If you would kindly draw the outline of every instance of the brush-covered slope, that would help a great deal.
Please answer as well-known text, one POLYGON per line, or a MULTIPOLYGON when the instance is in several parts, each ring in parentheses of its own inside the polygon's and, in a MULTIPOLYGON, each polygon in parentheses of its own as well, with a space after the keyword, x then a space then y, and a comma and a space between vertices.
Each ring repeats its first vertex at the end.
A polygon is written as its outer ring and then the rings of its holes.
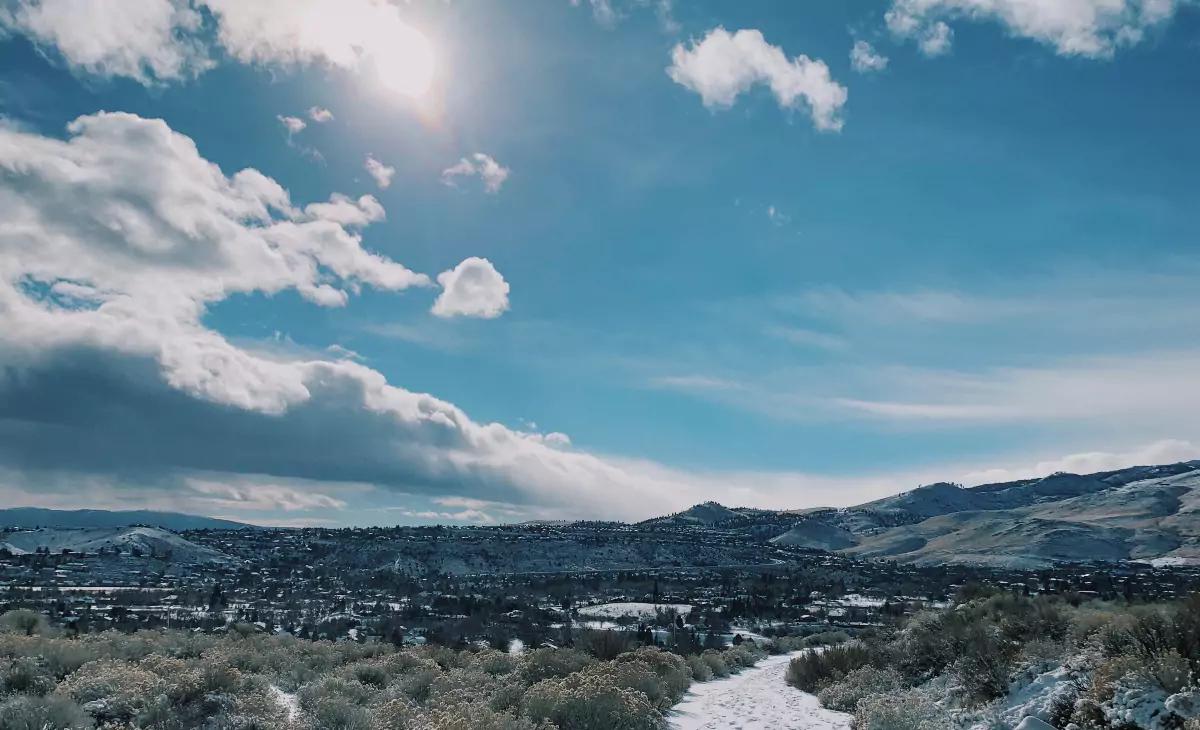
POLYGON ((1200 564, 1200 461, 1158 466, 1143 466, 1085 475, 1058 473, 1044 477, 965 488, 951 483, 936 483, 850 508, 779 511, 724 506, 710 501, 672 515, 645 521, 644 525, 677 528, 717 529, 780 545, 843 552, 857 556, 923 563, 965 563, 1033 568, 1059 562, 1139 560, 1200 564))

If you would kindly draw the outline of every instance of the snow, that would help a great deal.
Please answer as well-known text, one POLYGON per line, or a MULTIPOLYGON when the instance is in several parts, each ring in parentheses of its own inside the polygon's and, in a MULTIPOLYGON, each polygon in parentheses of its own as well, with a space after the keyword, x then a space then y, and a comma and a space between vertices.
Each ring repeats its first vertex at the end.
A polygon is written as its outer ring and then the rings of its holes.
POLYGON ((633 602, 617 602, 583 607, 578 608, 579 615, 584 616, 603 618, 615 618, 626 616, 641 620, 655 619, 657 613, 673 610, 678 614, 685 616, 691 612, 692 606, 688 604, 660 604, 633 602))
POLYGON ((271 685, 269 689, 273 699, 287 712, 287 719, 289 723, 294 723, 300 712, 299 702, 296 694, 285 692, 277 686, 271 685))
POLYGON ((674 730, 850 730, 851 716, 821 708, 815 696, 800 691, 785 683, 785 673, 790 659, 804 651, 768 658, 734 676, 705 683, 696 683, 669 715, 669 727, 674 730))

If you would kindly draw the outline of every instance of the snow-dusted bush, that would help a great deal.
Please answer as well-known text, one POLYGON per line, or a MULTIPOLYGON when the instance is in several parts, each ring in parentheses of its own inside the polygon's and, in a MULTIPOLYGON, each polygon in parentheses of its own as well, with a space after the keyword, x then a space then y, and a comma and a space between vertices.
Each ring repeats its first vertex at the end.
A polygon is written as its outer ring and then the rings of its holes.
POLYGON ((862 699, 857 705, 854 716, 854 730, 945 730, 952 727, 951 719, 947 712, 940 707, 929 694, 918 690, 890 694, 876 695, 862 699))
POLYGON ((969 702, 984 703, 1004 695, 1008 691, 1011 666, 1009 655, 1011 648, 990 632, 985 625, 972 628, 959 647, 960 655, 954 666, 954 671, 969 702))
POLYGON ((545 721, 552 722, 562 730, 657 730, 661 723, 661 716, 645 695, 638 691, 618 686, 612 679, 592 672, 581 672, 564 678, 543 680, 534 685, 526 692, 523 704, 524 713, 534 722, 545 721))
POLYGON ((64 681, 57 690, 81 705, 98 719, 128 721, 134 717, 165 689, 165 681, 157 675, 130 662, 110 659, 100 659, 86 663, 64 681))
POLYGON ((612 667, 618 670, 623 663, 644 663, 660 680, 664 689, 664 696, 669 702, 668 706, 679 700, 691 684, 693 677, 687 662, 679 655, 661 650, 655 647, 642 647, 634 651, 621 655, 612 665, 600 665, 604 667, 612 667))
POLYGON ((15 693, 37 695, 46 695, 55 688, 56 681, 53 675, 33 657, 22 657, 12 661, 8 666, 0 669, 0 694, 15 693))
POLYGON ((722 652, 714 649, 710 649, 703 652, 700 657, 710 669, 714 677, 722 678, 730 675, 730 670, 726 663, 722 652))
POLYGON ((93 727, 92 719, 80 706, 63 696, 53 695, 42 697, 24 695, 12 697, 0 703, 0 730, 85 730, 93 727))
POLYGON ((903 677, 895 670, 890 668, 880 669, 870 666, 865 666, 851 671, 842 678, 826 685, 818 694, 818 699, 824 707, 844 712, 853 712, 860 700, 877 695, 893 693, 901 689, 904 685, 903 677))
POLYGON ((700 655, 690 655, 686 660, 691 671, 694 681, 703 682, 709 681, 713 678, 714 674, 712 669, 708 662, 700 655))

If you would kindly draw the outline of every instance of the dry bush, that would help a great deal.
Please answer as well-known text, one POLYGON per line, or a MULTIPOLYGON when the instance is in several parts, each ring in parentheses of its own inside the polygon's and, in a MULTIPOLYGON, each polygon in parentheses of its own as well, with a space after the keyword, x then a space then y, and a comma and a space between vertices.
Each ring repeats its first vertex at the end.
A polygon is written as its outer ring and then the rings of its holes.
POLYGON ((840 680, 851 672, 869 664, 871 660, 870 652, 859 644, 848 644, 829 648, 819 652, 810 652, 792 659, 786 673, 786 682, 806 692, 816 693, 832 682, 840 680))

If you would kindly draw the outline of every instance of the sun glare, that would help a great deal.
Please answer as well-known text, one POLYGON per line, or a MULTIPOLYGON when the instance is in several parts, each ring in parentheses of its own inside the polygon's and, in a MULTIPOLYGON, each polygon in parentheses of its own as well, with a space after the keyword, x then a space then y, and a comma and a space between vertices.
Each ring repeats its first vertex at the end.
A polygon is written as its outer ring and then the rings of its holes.
POLYGON ((376 44, 371 53, 380 83, 391 91, 413 98, 422 97, 430 90, 435 70, 435 55, 431 43, 420 31, 407 27, 402 34, 386 43, 376 44))

